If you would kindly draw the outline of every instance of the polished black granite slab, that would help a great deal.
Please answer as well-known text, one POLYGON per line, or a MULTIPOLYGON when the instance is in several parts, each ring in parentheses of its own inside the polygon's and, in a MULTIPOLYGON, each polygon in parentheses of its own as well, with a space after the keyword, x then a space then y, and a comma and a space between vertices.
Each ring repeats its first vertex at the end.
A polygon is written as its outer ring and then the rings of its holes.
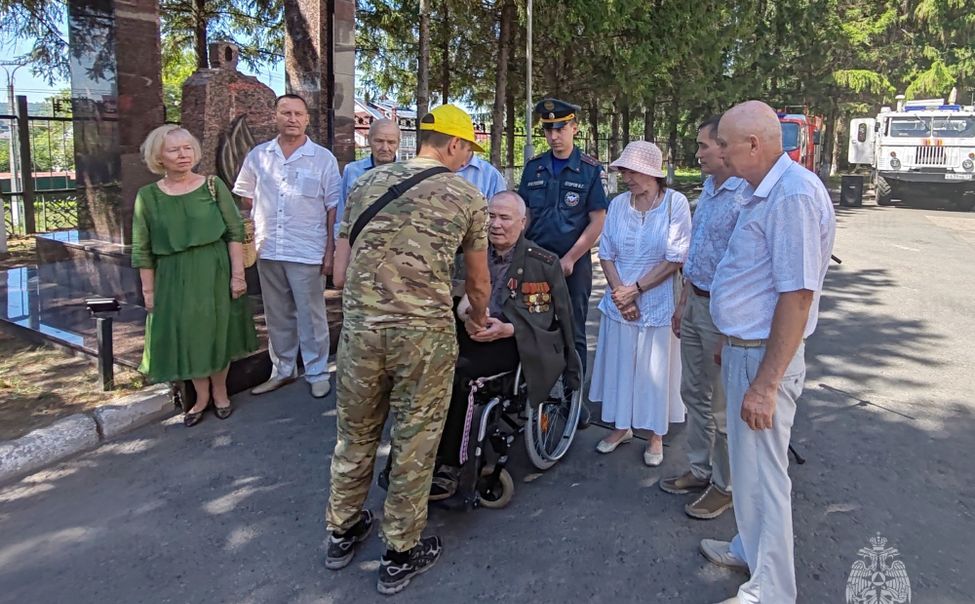
MULTIPOLYGON (((85 308, 84 299, 96 295, 114 295, 111 291, 85 291, 79 288, 77 275, 73 273, 78 267, 74 260, 68 259, 60 263, 54 262, 0 271, 0 327, 14 332, 20 337, 40 343, 50 343, 89 355, 94 359, 97 354, 96 321, 85 308)), ((116 364, 136 369, 141 361, 144 341, 146 311, 142 306, 128 302, 121 298, 121 309, 113 322, 113 346, 116 364)), ((228 387, 231 393, 241 392, 268 379, 271 368, 267 347, 267 338, 260 293, 250 295, 259 342, 259 349, 249 357, 233 362, 228 378, 228 387)), ((326 297, 331 339, 330 350, 335 353, 341 323, 341 297, 339 291, 327 290, 326 297)), ((64 243, 79 244, 83 239, 64 234, 64 243)), ((94 266, 83 266, 82 270, 97 272, 104 269, 96 262, 94 266)), ((193 404, 191 393, 186 402, 193 404)))
MULTIPOLYGON (((95 357, 97 353, 96 322, 85 307, 84 299, 92 294, 79 294, 72 284, 45 280, 43 266, 0 270, 0 326, 29 341, 52 344, 95 357)), ((142 357, 145 329, 146 310, 140 306, 122 302, 121 310, 114 319, 112 344, 116 365, 137 369, 142 357)), ((266 344, 266 332, 260 296, 252 296, 252 304, 255 309, 255 323, 259 338, 259 349, 251 356, 233 363, 228 378, 228 387, 232 393, 240 392, 265 380, 270 373, 270 364, 266 344)), ((64 268, 64 274, 71 272, 64 268)))
POLYGON ((62 297, 82 297, 99 296, 112 297, 131 305, 142 305, 141 287, 138 270, 131 267, 130 249, 126 246, 96 239, 93 233, 76 230, 66 230, 35 235, 39 283, 59 284, 58 295, 62 297))

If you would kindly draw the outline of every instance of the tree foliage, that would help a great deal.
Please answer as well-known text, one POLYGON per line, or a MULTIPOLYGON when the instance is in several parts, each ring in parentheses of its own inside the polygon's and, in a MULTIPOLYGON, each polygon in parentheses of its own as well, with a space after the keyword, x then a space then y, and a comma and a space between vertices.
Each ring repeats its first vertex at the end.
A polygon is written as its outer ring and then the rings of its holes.
MULTIPOLYGON (((207 41, 212 40, 227 40, 239 45, 241 60, 253 68, 272 65, 284 59, 283 0, 159 0, 164 68, 172 69, 183 61, 184 53, 191 52, 197 66, 207 67, 207 41)), ((51 82, 68 79, 67 0, 0 0, 0 40, 0 49, 16 40, 31 43, 31 49, 20 60, 28 60, 34 74, 51 82)))
MULTIPOLYGON (((534 3, 533 99, 555 95, 582 105, 583 144, 602 159, 619 148, 624 135, 634 138, 641 134, 669 145, 676 161, 690 161, 697 122, 746 98, 761 98, 774 106, 801 105, 828 118, 827 146, 836 145, 846 118, 890 104, 899 92, 911 97, 946 97, 954 87, 960 102, 971 102, 975 83, 975 15, 970 0, 565 0, 534 3)), ((526 0, 423 0, 429 8, 429 64, 426 70, 430 105, 453 101, 484 112, 488 121, 505 121, 507 157, 517 150, 513 128, 524 123, 526 102, 526 0), (514 24, 501 40, 502 7, 514 6, 514 24), (499 71, 506 84, 497 96, 499 71)), ((205 65, 205 40, 221 38, 239 43, 243 60, 256 68, 283 59, 283 0, 161 0, 166 104, 176 107, 178 83, 192 65, 205 65)), ((409 108, 416 105, 418 77, 420 0, 357 0, 357 80, 359 96, 389 99, 409 108)), ((53 77, 64 73, 66 52, 63 30, 65 0, 0 0, 0 36, 30 40, 34 73, 53 77)))

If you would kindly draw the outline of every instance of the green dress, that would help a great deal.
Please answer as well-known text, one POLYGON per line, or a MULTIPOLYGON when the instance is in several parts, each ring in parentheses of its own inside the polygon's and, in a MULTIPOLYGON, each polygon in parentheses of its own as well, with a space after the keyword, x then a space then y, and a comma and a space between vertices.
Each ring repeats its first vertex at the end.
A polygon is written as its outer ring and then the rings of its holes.
POLYGON ((154 310, 147 315, 143 358, 139 370, 154 383, 206 377, 223 369, 234 359, 240 358, 257 349, 258 344, 248 296, 232 299, 230 288, 231 269, 227 242, 244 240, 244 226, 230 192, 220 178, 214 178, 216 199, 212 196, 206 183, 191 192, 176 196, 165 194, 155 182, 140 189, 135 202, 132 245, 132 267, 155 269, 154 310))

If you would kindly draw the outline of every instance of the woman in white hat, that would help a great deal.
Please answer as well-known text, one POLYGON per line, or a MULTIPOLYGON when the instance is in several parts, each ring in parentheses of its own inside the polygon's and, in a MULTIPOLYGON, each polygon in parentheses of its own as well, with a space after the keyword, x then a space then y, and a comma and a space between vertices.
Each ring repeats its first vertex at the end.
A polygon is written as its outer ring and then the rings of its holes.
POLYGON ((618 169, 629 190, 615 198, 610 205, 599 245, 599 257, 609 287, 598 307, 602 314, 590 389, 589 400, 602 402, 602 421, 615 426, 615 430, 598 443, 597 452, 608 453, 632 439, 634 428, 652 432, 643 459, 648 466, 659 466, 663 459, 663 438, 672 422, 684 422, 685 412, 680 395, 680 344, 670 329, 678 271, 685 259, 689 248, 691 225, 689 203, 684 195, 666 187, 660 148, 651 142, 639 141, 628 144, 619 158, 611 164, 611 169, 618 169))

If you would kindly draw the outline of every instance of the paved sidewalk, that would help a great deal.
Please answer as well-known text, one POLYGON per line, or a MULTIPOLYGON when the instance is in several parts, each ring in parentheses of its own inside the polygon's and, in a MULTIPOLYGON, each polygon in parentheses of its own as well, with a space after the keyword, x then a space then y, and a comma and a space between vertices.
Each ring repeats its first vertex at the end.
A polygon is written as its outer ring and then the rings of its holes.
MULTIPOLYGON (((801 603, 844 603, 847 577, 858 552, 879 531, 899 553, 910 577, 915 602, 969 603, 975 590, 967 554, 975 527, 975 474, 969 461, 975 425, 975 367, 970 350, 975 331, 968 284, 975 282, 975 215, 868 206, 841 210, 836 254, 845 262, 830 273, 820 329, 809 345, 809 374, 793 438, 809 463, 793 468, 797 571, 801 603)), ((0 489, 0 602, 251 602, 340 603, 389 601, 374 592, 380 542, 374 538, 351 566, 338 574, 323 569, 323 513, 334 432, 334 399, 313 400, 302 382, 263 397, 237 396, 235 416, 223 423, 210 415, 197 427, 185 430, 177 418, 138 429, 90 453, 0 489)), ((688 497, 667 495, 657 488, 659 478, 684 467, 684 435, 679 426, 671 432, 662 469, 642 466, 640 444, 626 445, 610 456, 598 456, 592 449, 605 431, 597 427, 582 432, 566 459, 546 474, 534 475, 522 459, 515 462, 516 493, 509 508, 460 514, 433 509, 429 528, 445 537, 446 551, 440 564, 394 599, 399 602, 716 602, 733 594, 743 576, 711 566, 696 551, 701 537, 731 537, 735 529, 731 514, 710 522, 690 520, 681 510, 688 497)), ((369 506, 380 511, 379 492, 372 493, 369 506)))

